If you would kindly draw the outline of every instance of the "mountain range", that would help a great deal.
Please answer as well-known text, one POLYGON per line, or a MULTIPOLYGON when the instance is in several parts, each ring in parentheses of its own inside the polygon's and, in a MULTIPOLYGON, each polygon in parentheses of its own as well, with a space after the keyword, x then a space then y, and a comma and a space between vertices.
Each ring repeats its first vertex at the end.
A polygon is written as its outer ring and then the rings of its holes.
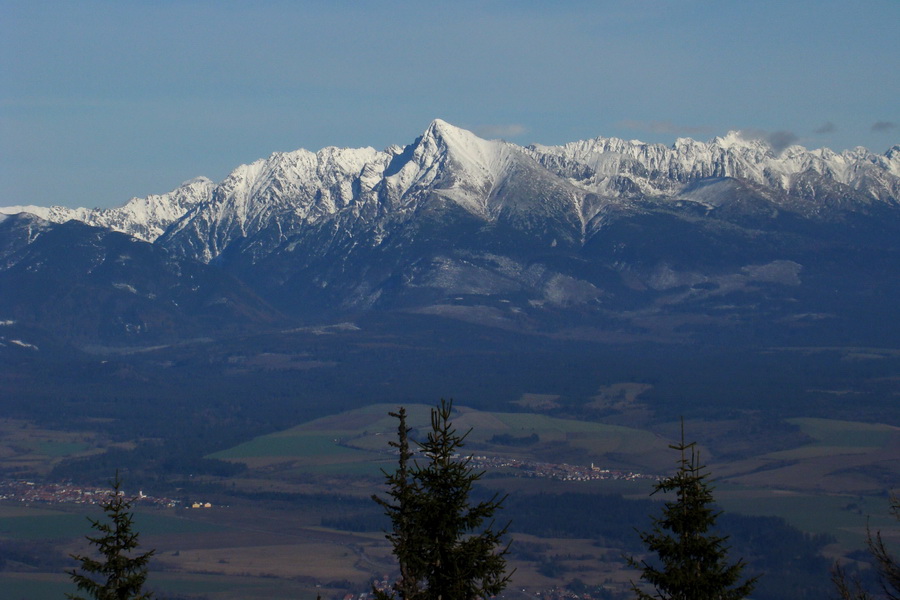
POLYGON ((604 341, 711 342, 820 342, 875 344, 897 335, 896 307, 900 292, 900 145, 879 156, 861 147, 839 153, 792 146, 780 151, 734 132, 705 143, 683 138, 669 146, 603 137, 556 146, 520 146, 501 140, 487 140, 438 119, 406 147, 285 151, 237 168, 219 184, 199 177, 166 194, 135 199, 113 209, 18 206, 0 209, 7 216, 0 224, 0 321, 69 344, 141 345, 242 332, 255 332, 381 313, 429 315, 544 336, 604 341))

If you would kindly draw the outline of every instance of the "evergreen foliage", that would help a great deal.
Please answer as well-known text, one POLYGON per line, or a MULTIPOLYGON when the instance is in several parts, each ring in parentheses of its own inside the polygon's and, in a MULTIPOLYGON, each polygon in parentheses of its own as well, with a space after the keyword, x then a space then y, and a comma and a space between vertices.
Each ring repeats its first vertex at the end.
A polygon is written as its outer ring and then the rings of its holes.
MULTIPOLYGON (((384 508, 385 514, 390 518, 392 530, 385 536, 391 543, 400 568, 400 576, 394 586, 395 591, 401 599, 413 599, 419 596, 419 582, 416 575, 424 569, 421 558, 417 553, 413 534, 415 530, 414 518, 417 508, 409 471, 409 461, 412 456, 409 446, 408 434, 412 430, 406 424, 406 410, 401 406, 397 413, 390 412, 389 415, 398 419, 398 428, 397 441, 388 442, 390 446, 397 449, 399 456, 397 470, 392 474, 384 473, 388 485, 391 501, 385 500, 376 495, 372 496, 373 500, 384 508)), ((374 590, 378 600, 387 600, 391 596, 379 590, 374 590)))
MULTIPOLYGON (((91 527, 99 532, 96 537, 86 536, 88 541, 97 548, 101 556, 99 560, 83 555, 71 555, 74 559, 80 562, 80 572, 74 568, 69 574, 79 591, 85 592, 89 598, 97 600, 149 600, 153 594, 143 591, 148 573, 148 563, 155 550, 136 555, 132 552, 137 549, 139 533, 134 531, 130 500, 125 497, 121 489, 122 482, 117 471, 109 497, 101 506, 109 522, 90 519, 91 527)), ((67 594, 69 600, 87 600, 81 596, 67 594)))
POLYGON ((632 590, 640 600, 738 600, 746 597, 754 589, 758 576, 739 583, 745 563, 742 558, 735 563, 728 563, 727 537, 717 535, 711 531, 719 515, 713 506, 713 493, 693 443, 685 444, 682 424, 681 443, 669 447, 680 452, 679 466, 675 475, 661 480, 655 485, 653 494, 660 492, 675 492, 675 500, 665 502, 661 517, 654 517, 651 531, 639 533, 646 550, 657 555, 659 566, 631 557, 627 558, 628 565, 641 570, 640 579, 653 586, 656 594, 650 595, 632 581, 632 590))
POLYGON ((379 600, 398 598, 402 600, 472 600, 496 595, 506 587, 510 577, 505 571, 509 545, 502 542, 509 525, 497 529, 493 520, 495 512, 502 508, 505 498, 497 496, 473 504, 470 498, 474 484, 483 474, 470 467, 468 458, 458 455, 468 434, 458 434, 451 421, 452 401, 442 400, 431 412, 431 426, 426 440, 416 445, 423 458, 422 462, 411 460, 405 409, 391 415, 399 419, 398 441, 390 444, 400 452, 398 468, 393 474, 385 473, 389 500, 373 496, 391 520, 392 530, 385 535, 391 542, 400 567, 400 577, 391 593, 375 591, 379 600))
MULTIPOLYGON (((900 600, 900 568, 895 557, 890 553, 885 544, 880 531, 876 531, 874 535, 867 527, 867 547, 874 563, 874 567, 884 598, 891 600, 900 600)), ((851 578, 836 562, 832 569, 832 579, 841 600, 872 600, 876 597, 864 588, 858 578, 851 578)), ((900 497, 891 496, 891 513, 900 521, 900 497)))

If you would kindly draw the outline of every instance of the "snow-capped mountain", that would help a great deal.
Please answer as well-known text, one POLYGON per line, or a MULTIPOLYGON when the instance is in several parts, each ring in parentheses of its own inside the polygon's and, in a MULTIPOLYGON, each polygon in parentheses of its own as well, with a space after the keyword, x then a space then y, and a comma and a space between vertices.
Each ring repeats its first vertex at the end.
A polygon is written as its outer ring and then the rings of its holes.
POLYGON ((213 260, 234 242, 257 260, 305 228, 331 222, 338 237, 348 233, 376 244, 414 215, 449 204, 486 223, 516 223, 526 228, 539 222, 556 222, 556 242, 584 243, 601 225, 609 209, 640 208, 642 203, 676 199, 696 202, 711 208, 721 203, 720 189, 696 184, 731 178, 751 187, 778 207, 810 215, 822 213, 829 205, 866 204, 870 202, 896 203, 900 193, 900 149, 878 156, 860 148, 839 154, 826 150, 808 151, 795 145, 777 156, 764 142, 745 140, 735 133, 704 143, 680 138, 672 147, 602 138, 555 147, 535 146, 524 148, 502 141, 488 141, 437 119, 413 145, 385 150, 327 148, 315 153, 304 151, 278 154, 237 169, 215 189, 212 198, 178 221, 162 239, 162 244, 204 261, 213 260))
MULTIPOLYGON (((146 239, 176 261, 200 261, 236 277, 280 310, 311 321, 376 309, 441 315, 523 330, 610 328, 677 339, 695 322, 729 327, 753 322, 758 332, 775 322, 807 324, 813 317, 824 323, 850 311, 886 317, 900 293, 893 282, 900 281, 900 145, 879 156, 861 148, 840 153, 792 146, 779 153, 764 143, 733 133, 704 143, 681 138, 671 146, 602 138, 555 146, 520 146, 499 140, 487 140, 438 119, 406 147, 305 150, 280 153, 237 168, 219 185, 199 178, 166 195, 132 200, 121 208, 106 210, 28 209, 50 221, 76 220, 146 239), (848 300, 843 288, 855 288, 853 303, 848 300)), ((0 240, 0 248, 31 244, 25 227, 0 240)))
POLYGON ((451 205, 482 221, 537 217, 546 218, 565 213, 579 223, 579 203, 585 192, 542 168, 525 149, 506 142, 483 140, 468 132, 436 119, 415 143, 378 152, 371 148, 355 149, 326 148, 315 153, 303 150, 278 154, 237 169, 215 189, 212 198, 175 223, 160 240, 160 244, 204 261, 215 259, 231 244, 238 243, 257 260, 303 230, 329 223, 341 235, 367 238, 375 246, 398 227, 426 213, 451 205), (521 195, 517 203, 508 202, 510 192, 523 185, 535 188, 535 194, 521 195))
POLYGON ((163 244, 207 263, 237 241, 260 257, 302 228, 333 219, 339 228, 368 229, 376 241, 386 235, 389 223, 403 221, 432 204, 451 203, 486 222, 561 218, 576 229, 574 238, 583 243, 592 233, 590 223, 608 207, 639 207, 643 201, 688 200, 713 208, 722 202, 717 189, 695 184, 730 178, 748 185, 780 207, 808 215, 821 214, 834 204, 897 203, 900 196, 900 145, 879 156, 861 147, 837 153, 828 149, 808 150, 796 145, 777 153, 763 141, 743 138, 738 131, 704 142, 683 138, 669 146, 602 137, 556 146, 531 145, 525 148, 503 141, 485 139, 436 119, 416 141, 404 148, 395 146, 382 151, 328 147, 314 153, 306 150, 280 153, 237 168, 218 185, 203 177, 187 182, 170 193, 134 199, 114 209, 17 206, 0 208, 1 213, 30 212, 57 224, 72 219, 154 241, 170 228, 163 244))

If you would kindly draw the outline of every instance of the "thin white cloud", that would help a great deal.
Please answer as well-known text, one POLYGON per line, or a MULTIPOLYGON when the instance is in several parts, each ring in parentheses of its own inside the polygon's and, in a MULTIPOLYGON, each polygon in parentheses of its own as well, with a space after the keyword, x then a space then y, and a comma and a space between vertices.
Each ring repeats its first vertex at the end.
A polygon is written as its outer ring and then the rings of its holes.
POLYGON ((523 125, 519 124, 494 124, 490 125, 485 125, 474 128, 474 133, 480 137, 489 139, 500 138, 514 138, 527 132, 527 128, 523 125))

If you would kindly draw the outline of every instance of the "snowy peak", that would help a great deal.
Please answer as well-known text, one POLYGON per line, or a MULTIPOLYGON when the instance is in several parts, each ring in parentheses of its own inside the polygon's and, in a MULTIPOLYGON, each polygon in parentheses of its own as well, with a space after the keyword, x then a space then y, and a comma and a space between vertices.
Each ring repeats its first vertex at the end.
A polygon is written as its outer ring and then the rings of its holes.
MULTIPOLYGON (((747 151, 766 154, 775 154, 770 144, 759 137, 755 137, 738 130, 731 130, 726 135, 716 137, 706 144, 726 150, 733 149, 739 151, 747 151)), ((698 142, 691 139, 688 141, 697 144, 703 144, 702 142, 698 142)))
POLYGON ((429 126, 420 138, 395 158, 386 175, 386 185, 392 194, 401 199, 401 205, 408 206, 424 191, 435 193, 459 205, 472 214, 485 218, 491 218, 490 198, 493 190, 507 175, 510 167, 523 156, 520 148, 503 141, 482 139, 468 131, 454 126, 437 118, 429 126))
POLYGON ((452 126, 441 120, 435 120, 423 138, 428 139, 430 133, 432 138, 440 141, 457 168, 471 174, 476 174, 486 179, 497 181, 503 176, 505 169, 510 163, 513 154, 517 153, 518 147, 499 140, 485 140, 466 130, 452 126))
POLYGON ((210 198, 215 185, 212 181, 204 177, 199 177, 185 182, 173 191, 166 194, 149 196, 145 198, 133 198, 122 207, 112 209, 95 211, 85 222, 89 224, 123 232, 146 241, 152 241, 159 237, 170 225, 196 206, 210 198))
POLYGON ((340 238, 351 244, 367 243, 377 245, 390 232, 427 213, 440 214, 460 208, 486 223, 513 216, 523 222, 536 222, 551 214, 573 210, 571 195, 558 193, 561 188, 584 194, 559 177, 538 165, 521 147, 502 141, 489 141, 437 119, 414 142, 404 148, 392 147, 380 152, 371 148, 347 149, 328 147, 314 153, 304 150, 279 154, 239 167, 214 190, 211 198, 173 225, 158 241, 164 246, 207 262, 215 259, 229 248, 240 247, 241 254, 256 262, 279 246, 317 229, 328 228, 329 244, 340 238), (506 185, 513 178, 531 183, 506 185), (524 213, 535 213, 530 220, 524 213))
POLYGON ((29 213, 53 223, 64 223, 70 220, 76 220, 91 225, 126 233, 144 241, 152 241, 159 237, 167 227, 182 217, 193 208, 210 197, 215 186, 212 181, 204 177, 199 177, 188 181, 169 193, 149 196, 145 198, 133 198, 122 206, 109 209, 70 208, 58 206, 47 207, 31 206, 20 206, 0 207, 0 213, 6 214, 29 213))

